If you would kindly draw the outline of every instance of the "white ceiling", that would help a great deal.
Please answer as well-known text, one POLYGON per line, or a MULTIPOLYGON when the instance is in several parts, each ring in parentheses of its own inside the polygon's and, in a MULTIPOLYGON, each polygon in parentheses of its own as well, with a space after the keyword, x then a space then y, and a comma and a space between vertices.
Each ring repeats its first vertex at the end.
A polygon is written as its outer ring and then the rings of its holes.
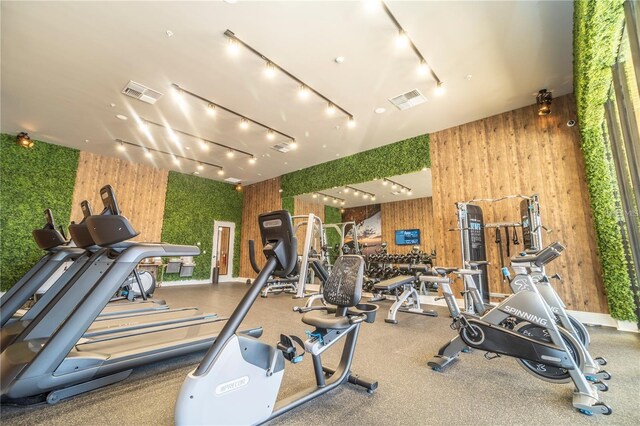
MULTIPOLYGON (((123 155, 131 160, 189 173, 196 169, 194 163, 175 165, 169 156, 156 155, 150 161, 135 147, 120 154, 112 140, 119 138, 224 166, 227 174, 250 183, 421 134, 432 132, 534 103, 533 93, 542 88, 553 89, 556 96, 572 91, 572 3, 563 1, 457 2, 389 2, 390 8, 447 87, 442 97, 433 97, 434 80, 416 73, 417 60, 412 50, 395 47, 396 29, 381 9, 372 11, 362 2, 194 2, 1 2, 1 124, 3 132, 14 133, 25 130, 37 139, 111 156, 123 155), (300 148, 285 155, 270 149, 263 130, 239 131, 237 118, 221 113, 214 119, 206 115, 204 104, 188 98, 183 111, 168 92, 171 82, 297 138, 300 148), (263 75, 265 63, 242 48, 235 58, 227 53, 226 28, 356 116, 357 128, 347 130, 342 114, 327 118, 324 102, 312 95, 306 102, 297 98, 298 85, 281 74, 270 80, 263 75), (256 154, 258 161, 254 166, 239 158, 227 159, 224 150, 199 151, 196 142, 183 137, 181 146, 174 145, 161 130, 154 130, 152 142, 137 129, 133 117, 137 115, 256 154), (154 106, 126 97, 119 92, 130 79, 166 94, 154 106), (428 96, 428 102, 401 113, 386 99, 416 88, 428 96), (116 119, 115 114, 127 114, 127 122, 116 119), (384 114, 374 114, 375 107, 386 107, 384 114), (338 55, 346 58, 340 65, 333 61, 338 55)), ((215 169, 205 168, 201 175, 220 180, 215 169)))
POLYGON ((327 189, 313 193, 303 194, 295 197, 310 202, 320 203, 334 207, 342 207, 347 208, 374 204, 385 203, 432 196, 432 176, 431 169, 424 169, 421 171, 403 175, 392 176, 386 177, 390 180, 395 183, 405 187, 405 191, 401 193, 401 186, 394 188, 391 182, 384 183, 382 179, 357 184, 349 185, 351 187, 345 191, 345 187, 336 187, 327 189), (363 194, 361 191, 367 192, 367 198, 363 198, 363 194), (376 199, 372 199, 370 194, 373 194, 376 199), (358 195, 353 189, 359 190, 358 195), (323 195, 329 196, 325 200, 323 195), (338 200, 345 200, 343 204, 338 200))

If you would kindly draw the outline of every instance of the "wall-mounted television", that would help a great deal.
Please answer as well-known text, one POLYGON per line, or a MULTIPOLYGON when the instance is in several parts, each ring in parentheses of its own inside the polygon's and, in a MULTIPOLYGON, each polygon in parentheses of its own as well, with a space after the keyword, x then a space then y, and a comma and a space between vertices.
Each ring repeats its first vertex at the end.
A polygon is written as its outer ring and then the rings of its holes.
POLYGON ((396 245, 420 245, 420 229, 410 229, 408 230, 395 230, 395 241, 396 245))

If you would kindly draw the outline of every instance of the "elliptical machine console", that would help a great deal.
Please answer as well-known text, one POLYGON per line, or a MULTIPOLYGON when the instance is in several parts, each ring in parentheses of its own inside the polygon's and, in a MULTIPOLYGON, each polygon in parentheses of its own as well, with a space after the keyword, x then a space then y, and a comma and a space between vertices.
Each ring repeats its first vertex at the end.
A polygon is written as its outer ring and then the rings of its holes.
POLYGON ((229 319, 227 323, 199 366, 188 375, 179 393, 175 411, 175 422, 180 425, 219 424, 258 424, 276 417, 347 382, 361 386, 371 393, 377 388, 377 382, 352 374, 350 370, 360 326, 364 322, 373 323, 378 306, 360 303, 365 262, 361 256, 349 255, 338 258, 323 288, 323 297, 329 306, 297 307, 293 310, 304 314, 301 321, 316 328, 307 332, 308 339, 304 342, 298 337, 282 335, 276 346, 269 345, 254 338, 238 335, 237 330, 271 275, 287 276, 295 266, 297 254, 291 218, 286 210, 260 214, 259 223, 267 262, 229 319), (311 354, 317 384, 277 402, 278 394, 284 373, 285 360, 294 363, 301 362, 305 353, 311 354), (334 345, 339 341, 345 342, 337 369, 322 365, 321 354, 334 345))

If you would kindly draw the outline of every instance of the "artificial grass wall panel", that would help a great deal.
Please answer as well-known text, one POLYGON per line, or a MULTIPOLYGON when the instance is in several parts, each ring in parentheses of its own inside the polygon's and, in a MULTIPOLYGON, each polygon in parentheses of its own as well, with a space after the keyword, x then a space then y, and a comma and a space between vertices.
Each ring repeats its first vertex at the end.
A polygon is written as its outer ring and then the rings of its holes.
POLYGON ((580 128, 581 146, 584 155, 586 176, 596 231, 596 237, 602 266, 604 283, 611 317, 621 320, 637 321, 623 244, 621 230, 618 224, 615 200, 619 197, 617 188, 607 155, 606 142, 602 128, 604 117, 604 104, 608 98, 612 78, 610 68, 615 63, 619 45, 624 16, 623 0, 576 0, 574 4, 574 84, 580 128))
POLYGON ((73 193, 78 165, 79 151, 34 140, 34 148, 28 149, 18 146, 15 142, 15 135, 2 134, 0 136, 0 282, 2 291, 6 291, 43 256, 43 252, 32 239, 32 229, 44 227, 43 211, 47 208, 51 208, 57 225, 67 226, 69 222, 73 193))
POLYGON ((238 277, 240 258, 242 207, 243 194, 235 190, 233 185, 195 176, 183 174, 171 171, 168 178, 162 234, 162 241, 174 244, 199 245, 202 254, 194 259, 196 264, 192 277, 182 279, 175 274, 165 274, 165 281, 193 279, 194 280, 205 280, 211 278, 211 256, 214 225, 214 220, 235 222, 235 239, 233 269, 233 275, 238 277))
POLYGON ((415 172, 431 165, 429 146, 429 135, 423 135, 365 151, 346 157, 317 165, 281 176, 282 197, 288 197, 348 184, 355 184, 370 181, 376 179, 415 172))

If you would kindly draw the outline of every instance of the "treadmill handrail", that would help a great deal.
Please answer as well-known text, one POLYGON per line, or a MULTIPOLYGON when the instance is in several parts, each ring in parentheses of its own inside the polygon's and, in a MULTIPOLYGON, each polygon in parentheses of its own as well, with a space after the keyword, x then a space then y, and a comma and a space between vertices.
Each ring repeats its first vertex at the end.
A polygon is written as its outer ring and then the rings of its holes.
POLYGON ((201 252, 198 246, 178 245, 159 243, 132 243, 130 247, 126 248, 122 253, 118 259, 118 262, 129 263, 138 263, 145 258, 154 257, 169 257, 192 256, 198 256, 201 252))

